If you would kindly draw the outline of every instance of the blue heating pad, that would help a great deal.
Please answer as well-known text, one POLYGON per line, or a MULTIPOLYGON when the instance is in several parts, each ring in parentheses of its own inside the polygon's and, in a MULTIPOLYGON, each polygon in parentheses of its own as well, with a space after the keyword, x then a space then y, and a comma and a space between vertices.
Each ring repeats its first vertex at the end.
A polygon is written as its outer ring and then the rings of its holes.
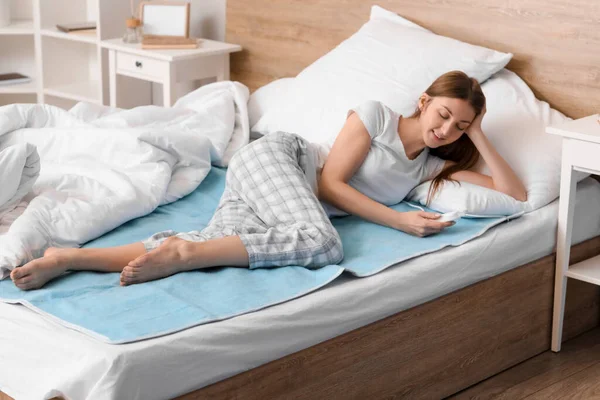
MULTIPOLYGON (((304 295, 328 284, 345 270, 358 277, 369 276, 399 262, 449 246, 459 245, 480 235, 492 227, 508 219, 504 217, 477 219, 462 218, 454 226, 437 235, 419 238, 351 216, 332 220, 343 241, 345 258, 341 265, 333 265, 315 270, 298 267, 288 267, 268 269, 220 268, 180 273, 164 279, 125 287, 119 286, 119 273, 76 272, 47 283, 41 290, 21 291, 8 280, 0 281, 0 300, 10 303, 20 303, 63 325, 85 333, 107 343, 117 344, 132 342, 176 332, 193 326, 224 319, 254 311, 304 295)), ((87 244, 83 247, 109 247, 142 240, 156 232, 171 229, 178 231, 199 230, 206 226, 215 210, 224 187, 225 170, 214 168, 196 191, 178 201, 158 208, 151 214, 131 221, 87 244)), ((414 211, 413 207, 405 202, 392 207, 400 211, 414 211)))

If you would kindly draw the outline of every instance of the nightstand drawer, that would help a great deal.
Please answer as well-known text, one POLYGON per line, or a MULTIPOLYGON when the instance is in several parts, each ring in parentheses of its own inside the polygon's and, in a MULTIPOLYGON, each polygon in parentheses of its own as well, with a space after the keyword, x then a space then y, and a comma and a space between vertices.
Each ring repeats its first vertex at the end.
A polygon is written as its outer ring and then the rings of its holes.
POLYGON ((157 60, 137 55, 119 52, 116 53, 116 64, 118 73, 130 76, 161 82, 169 77, 169 62, 157 60))
POLYGON ((576 139, 566 138, 563 141, 563 162, 566 161, 573 165, 576 170, 578 170, 590 173, 600 173, 600 143, 594 143, 576 139))

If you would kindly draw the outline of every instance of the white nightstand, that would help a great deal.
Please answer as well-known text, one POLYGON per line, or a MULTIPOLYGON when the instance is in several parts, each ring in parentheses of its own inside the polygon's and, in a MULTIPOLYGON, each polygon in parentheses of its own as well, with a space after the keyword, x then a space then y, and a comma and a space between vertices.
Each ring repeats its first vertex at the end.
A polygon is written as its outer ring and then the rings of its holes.
POLYGON ((600 285, 600 255, 569 267, 573 215, 576 184, 573 175, 574 171, 581 171, 593 174, 600 174, 600 125, 598 121, 599 115, 596 115, 568 122, 558 126, 545 128, 547 133, 563 136, 561 179, 557 239, 557 251, 555 275, 554 307, 551 350, 555 352, 560 351, 562 338, 562 333, 567 282, 567 277, 585 281, 593 284, 600 285))
POLYGON ((110 106, 117 107, 117 75, 123 75, 139 79, 163 84, 163 106, 170 107, 175 101, 175 83, 180 82, 215 77, 219 81, 229 79, 229 59, 230 53, 240 51, 242 46, 205 39, 201 39, 197 49, 141 49, 141 44, 134 44, 124 43, 121 38, 101 41, 102 47, 107 48, 109 52, 110 106))

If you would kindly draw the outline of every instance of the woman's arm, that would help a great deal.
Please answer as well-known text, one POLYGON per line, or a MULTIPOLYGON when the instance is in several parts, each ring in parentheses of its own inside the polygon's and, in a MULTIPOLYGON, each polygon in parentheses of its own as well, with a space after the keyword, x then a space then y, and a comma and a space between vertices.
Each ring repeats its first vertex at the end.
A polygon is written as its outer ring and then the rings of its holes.
MULTIPOLYGON (((485 109, 473 122, 468 128, 466 133, 474 144, 490 169, 492 177, 472 171, 458 171, 449 177, 458 181, 463 181, 490 188, 506 194, 514 198, 519 201, 527 201, 527 192, 522 182, 503 158, 496 150, 481 129, 481 121, 485 113, 485 109)), ((454 163, 450 161, 446 161, 444 167, 448 167, 454 163)))
POLYGON ((357 215, 364 219, 418 236, 425 236, 436 233, 449 226, 454 224, 450 222, 437 222, 438 214, 423 212, 398 212, 384 205, 377 202, 350 186, 348 182, 360 167, 368 154, 371 144, 371 138, 366 128, 356 113, 352 113, 348 118, 343 128, 337 138, 328 156, 319 181, 319 197, 324 201, 350 214, 357 215))

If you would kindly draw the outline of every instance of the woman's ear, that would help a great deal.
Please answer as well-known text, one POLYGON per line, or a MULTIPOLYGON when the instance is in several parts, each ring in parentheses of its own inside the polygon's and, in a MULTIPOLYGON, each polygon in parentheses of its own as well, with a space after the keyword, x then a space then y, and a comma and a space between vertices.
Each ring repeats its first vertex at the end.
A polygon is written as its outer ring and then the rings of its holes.
POLYGON ((427 93, 423 93, 420 97, 419 99, 418 106, 419 110, 422 112, 426 109, 427 105, 431 102, 432 98, 427 93))

